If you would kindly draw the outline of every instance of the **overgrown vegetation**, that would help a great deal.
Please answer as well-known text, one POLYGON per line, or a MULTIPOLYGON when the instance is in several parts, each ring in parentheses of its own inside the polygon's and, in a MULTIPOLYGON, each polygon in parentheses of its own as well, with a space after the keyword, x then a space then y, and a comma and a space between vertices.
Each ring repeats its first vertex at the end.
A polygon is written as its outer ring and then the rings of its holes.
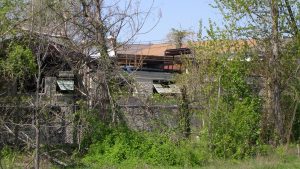
POLYGON ((100 137, 102 139, 95 139, 95 142, 90 145, 87 153, 82 160, 84 165, 93 168, 104 166, 117 166, 128 165, 137 166, 141 164, 145 164, 161 166, 200 166, 206 163, 208 159, 208 156, 205 151, 205 146, 201 146, 199 142, 192 143, 188 141, 173 142, 167 135, 164 135, 152 133, 146 133, 131 131, 123 127, 118 128, 113 128, 105 129, 100 137))
MULTIPOLYGON (((300 86, 299 70, 300 38, 299 34, 300 2, 293 0, 271 0, 267 1, 249 0, 215 0, 216 6, 225 17, 224 30, 210 22, 204 37, 201 27, 196 41, 190 41, 189 46, 193 52, 191 56, 185 57, 185 70, 176 78, 176 82, 181 88, 181 95, 173 96, 164 96, 156 94, 149 98, 129 106, 150 109, 148 103, 160 106, 171 105, 178 109, 180 118, 178 127, 169 130, 162 127, 149 132, 130 129, 122 119, 123 110, 117 104, 119 100, 130 96, 134 87, 130 86, 133 80, 118 71, 109 56, 107 41, 108 34, 119 35, 121 28, 130 28, 133 32, 128 41, 139 32, 144 24, 137 9, 129 4, 120 15, 118 3, 108 7, 101 1, 68 1, 61 5, 47 1, 32 1, 24 4, 19 1, 0 0, 0 43, 7 39, 12 41, 1 54, 0 65, 2 80, 11 84, 11 90, 0 94, 10 96, 1 100, 15 104, 1 107, 0 127, 13 138, 10 144, 0 142, 0 168, 24 168, 25 163, 38 169, 43 162, 51 162, 59 167, 80 168, 130 168, 199 167, 218 168, 222 166, 230 168, 282 168, 286 167, 295 168, 299 166, 300 113, 299 100, 300 86), (46 99, 42 99, 42 95, 49 94, 52 87, 55 91, 56 83, 44 88, 45 61, 47 56, 57 55, 61 56, 80 52, 80 60, 64 59, 71 64, 63 64, 62 68, 86 75, 86 80, 81 76, 76 77, 75 81, 79 81, 77 95, 71 98, 78 99, 74 107, 61 108, 56 104, 48 104, 46 99), (42 131, 52 128, 66 135, 67 118, 74 119, 67 125, 74 124, 72 134, 76 135, 66 146, 43 143, 50 135, 42 139, 42 131), (23 81, 29 81, 35 78, 35 96, 17 96, 19 88, 23 88, 23 81), (38 38, 30 45, 37 45, 31 48, 16 41, 12 37, 17 37, 26 32, 31 36, 35 34, 38 38), (195 131, 191 128, 191 119, 194 114, 200 118, 201 123, 195 131), (51 119, 51 115, 62 113, 76 107, 76 111, 68 117, 64 114, 51 119), (90 57, 81 59, 86 52, 95 49, 99 58, 90 57), (20 136, 20 127, 32 127, 32 135, 24 133, 20 136), (48 122, 48 117, 53 121, 63 121, 63 127, 57 128, 48 122), (59 48, 55 38, 67 40, 66 46, 59 48), (21 16, 17 15, 23 8, 30 9, 21 16), (202 107, 192 111, 191 106, 202 107), (28 112, 27 118, 19 116, 28 112), (272 160, 263 164, 262 160, 272 160), (138 106, 144 101, 148 104, 138 106), (39 11, 46 11, 46 16, 39 11), (25 26, 19 26, 23 21, 25 26), (73 68, 71 62, 76 62, 73 68), (51 111, 44 113, 50 107, 51 111), (53 30, 46 29, 53 26, 53 30), (29 147, 25 152, 25 145, 29 147), (19 144, 20 139, 24 144, 19 144), (41 116, 47 116, 46 120, 41 116), (240 24, 246 21, 245 25, 240 24)), ((169 36, 176 45, 176 48, 181 48, 190 32, 173 28, 169 36)), ((70 83, 66 77, 63 83, 70 83)), ((152 125, 161 125, 158 121, 152 125)), ((149 13, 145 12, 145 19, 149 13)), ((160 116, 161 119, 169 116, 160 116)))
POLYGON ((1 74, 7 78, 23 80, 26 76, 36 73, 37 66, 35 62, 35 58, 30 48, 17 44, 10 44, 10 46, 7 53, 7 58, 0 62, 1 74), (24 78, 23 79, 19 79, 22 78, 24 78))

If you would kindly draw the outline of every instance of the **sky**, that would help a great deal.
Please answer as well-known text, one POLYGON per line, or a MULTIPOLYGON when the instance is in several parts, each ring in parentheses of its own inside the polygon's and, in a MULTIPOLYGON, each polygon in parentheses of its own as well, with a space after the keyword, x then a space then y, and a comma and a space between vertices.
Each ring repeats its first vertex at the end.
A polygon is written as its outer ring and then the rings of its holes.
MULTIPOLYGON (((188 30, 198 32, 199 28, 199 21, 202 20, 203 26, 208 26, 208 20, 210 19, 218 24, 219 26, 222 22, 222 18, 221 14, 218 9, 212 8, 209 4, 213 3, 213 0, 155 0, 154 7, 152 15, 148 20, 143 30, 146 31, 151 27, 153 27, 153 25, 157 19, 161 10, 161 18, 158 24, 151 32, 137 36, 136 43, 158 43, 166 41, 166 35, 170 32, 171 28, 188 30)), ((142 0, 141 5, 142 8, 149 8, 150 4, 151 4, 152 0, 142 0)))

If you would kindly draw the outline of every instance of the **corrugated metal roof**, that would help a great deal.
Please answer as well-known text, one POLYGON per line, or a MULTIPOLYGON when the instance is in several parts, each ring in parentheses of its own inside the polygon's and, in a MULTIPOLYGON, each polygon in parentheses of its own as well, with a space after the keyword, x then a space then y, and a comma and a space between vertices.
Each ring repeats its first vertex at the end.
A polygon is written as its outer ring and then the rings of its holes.
POLYGON ((165 87, 160 84, 153 84, 154 87, 156 91, 160 94, 178 94, 182 93, 180 92, 180 88, 174 84, 168 85, 168 87, 165 87))
MULTIPOLYGON (((176 49, 176 45, 175 44, 167 43, 163 43, 159 44, 135 44, 127 45, 122 47, 117 50, 117 54, 124 55, 133 55, 152 56, 165 56, 165 51, 171 49, 176 49)), ((228 50, 228 46, 230 43, 231 48, 230 50, 238 49, 244 46, 244 45, 248 45, 251 47, 257 45, 256 41, 254 40, 230 40, 224 41, 219 40, 221 41, 207 41, 195 42, 190 45, 195 46, 208 46, 215 43, 222 45, 227 44, 225 45, 223 50, 228 50)), ((183 44, 182 48, 186 48, 190 46, 186 43, 184 44, 183 44)), ((221 47, 219 50, 222 51, 221 47)))
POLYGON ((74 81, 72 80, 57 80, 57 83, 60 89, 61 90, 65 91, 70 90, 74 90, 74 81))
MULTIPOLYGON (((127 55, 135 55, 152 56, 165 56, 165 50, 169 49, 173 49, 177 47, 173 44, 168 43, 164 43, 162 44, 145 44, 137 45, 139 44, 128 45, 128 46, 118 50, 117 52, 118 54, 127 55)), ((185 48, 188 45, 184 45, 185 48)))

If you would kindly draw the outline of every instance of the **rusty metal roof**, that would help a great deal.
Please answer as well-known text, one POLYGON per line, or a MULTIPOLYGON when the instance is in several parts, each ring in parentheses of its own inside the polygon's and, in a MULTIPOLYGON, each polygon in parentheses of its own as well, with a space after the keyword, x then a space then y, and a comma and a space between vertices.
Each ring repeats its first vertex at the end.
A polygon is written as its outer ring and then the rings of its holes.
MULTIPOLYGON (((176 47, 174 44, 168 43, 162 43, 160 44, 130 44, 122 47, 117 50, 117 53, 121 55, 151 56, 173 56, 173 54, 188 54, 192 52, 187 50, 189 50, 189 45, 184 43, 180 51, 177 51, 176 47)), ((257 41, 249 39, 251 40, 228 40, 208 41, 194 42, 190 45, 193 46, 209 46, 213 44, 216 44, 221 48, 216 50, 224 51, 222 50, 228 50, 228 46, 231 46, 230 50, 238 49, 245 45, 252 47, 258 44, 255 42, 257 41), (222 46, 224 46, 224 49, 222 49, 222 46)))
MULTIPOLYGON (((123 47, 117 51, 118 54, 127 55, 135 55, 152 56, 165 56, 165 51, 169 49, 174 49, 177 47, 173 44, 168 43, 164 43, 162 44, 134 44, 123 47)), ((187 47, 187 45, 184 45, 184 47, 187 47)))

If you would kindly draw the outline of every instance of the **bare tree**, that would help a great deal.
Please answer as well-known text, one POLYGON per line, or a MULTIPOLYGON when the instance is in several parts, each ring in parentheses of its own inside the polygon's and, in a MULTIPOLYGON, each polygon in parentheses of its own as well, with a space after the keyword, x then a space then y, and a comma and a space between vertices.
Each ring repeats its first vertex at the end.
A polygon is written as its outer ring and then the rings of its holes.
POLYGON ((176 48, 180 48, 182 47, 184 42, 186 42, 186 41, 192 33, 191 31, 179 29, 180 30, 172 28, 170 33, 168 34, 168 38, 170 42, 175 44, 176 48))
MULTIPOLYGON (((78 91, 87 98, 90 108, 98 110, 99 118, 106 122, 115 121, 115 101, 112 95, 112 90, 109 82, 119 77, 118 69, 111 58, 115 56, 115 51, 121 46, 134 41, 135 36, 149 31, 141 32, 148 18, 152 17, 153 1, 148 9, 141 9, 140 2, 132 0, 124 1, 86 0, 66 1, 32 0, 30 1, 24 1, 23 12, 20 21, 11 26, 25 35, 29 34, 30 45, 33 46, 37 65, 37 70, 35 76, 35 84, 36 88, 34 97, 32 99, 31 105, 33 105, 32 124, 16 124, 17 126, 30 125, 34 127, 35 131, 34 141, 30 141, 31 147, 35 148, 34 168, 40 168, 40 157, 43 153, 40 148, 42 129, 45 125, 42 119, 44 113, 49 104, 44 101, 40 92, 45 90, 42 83, 43 74, 48 73, 44 64, 46 56, 51 54, 50 47, 56 50, 65 61, 69 62, 76 61, 76 64, 70 63, 72 71, 79 73, 84 69, 84 73, 89 74, 89 83, 84 84, 84 81, 80 81, 78 91), (69 51, 82 54, 80 58, 70 57, 69 51), (122 40, 118 44, 116 40, 122 40), (108 40, 109 35, 112 39, 108 40), (92 91, 89 87, 93 87, 92 91)), ((20 138, 17 134, 15 137, 20 138)), ((160 20, 158 16, 157 22, 160 20)))
MULTIPOLYGON (((108 117, 108 107, 112 106, 112 111, 114 111, 113 106, 114 105, 108 83, 116 72, 112 62, 109 57, 110 53, 113 53, 119 47, 134 40, 134 37, 140 34, 144 25, 149 17, 152 17, 153 1, 151 6, 145 11, 140 9, 140 2, 131 0, 120 2, 122 1, 112 1, 110 2, 102 0, 80 0, 76 1, 65 1, 60 3, 48 1, 45 1, 42 15, 46 15, 49 16, 47 20, 54 20, 45 24, 40 31, 34 31, 35 33, 49 37, 58 38, 69 48, 85 54, 92 59, 96 66, 95 65, 92 72, 97 72, 93 81, 97 83, 94 87, 95 91, 83 90, 84 94, 91 98, 92 107, 98 107, 102 117, 108 117), (122 43, 115 43, 119 36, 121 36, 122 43), (108 36, 112 37, 111 42, 108 42, 108 36), (93 97, 97 95, 97 99, 93 97)), ((27 26, 23 26, 22 30, 29 30, 27 26)))

